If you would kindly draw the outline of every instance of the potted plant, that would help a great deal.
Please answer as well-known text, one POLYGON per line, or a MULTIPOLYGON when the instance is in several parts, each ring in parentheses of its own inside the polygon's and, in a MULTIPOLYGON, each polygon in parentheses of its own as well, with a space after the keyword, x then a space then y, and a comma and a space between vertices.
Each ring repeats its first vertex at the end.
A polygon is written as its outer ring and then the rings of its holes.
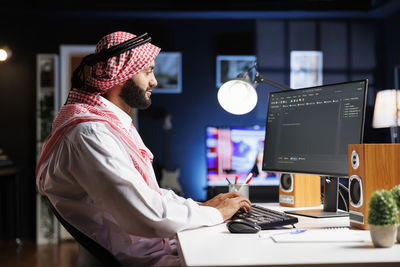
MULTIPOLYGON (((399 214, 398 215, 399 219, 400 217, 400 184, 396 186, 391 190, 391 192, 396 202, 399 214)), ((397 242, 399 242, 400 244, 400 226, 398 226, 397 231, 397 242)))
POLYGON ((370 230, 372 241, 375 247, 391 247, 395 243, 397 232, 397 228, 399 223, 397 206, 391 191, 385 190, 378 190, 372 193, 369 203, 368 218, 368 222, 370 230))

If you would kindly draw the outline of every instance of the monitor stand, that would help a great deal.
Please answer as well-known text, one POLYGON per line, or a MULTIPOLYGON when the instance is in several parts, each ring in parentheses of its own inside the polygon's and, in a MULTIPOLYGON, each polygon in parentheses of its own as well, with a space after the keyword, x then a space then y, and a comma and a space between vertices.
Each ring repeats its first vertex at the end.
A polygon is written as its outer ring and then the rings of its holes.
POLYGON ((339 177, 324 177, 324 194, 323 209, 311 209, 301 210, 285 211, 285 213, 296 215, 318 218, 343 217, 350 216, 348 212, 338 210, 338 205, 339 183, 339 177))

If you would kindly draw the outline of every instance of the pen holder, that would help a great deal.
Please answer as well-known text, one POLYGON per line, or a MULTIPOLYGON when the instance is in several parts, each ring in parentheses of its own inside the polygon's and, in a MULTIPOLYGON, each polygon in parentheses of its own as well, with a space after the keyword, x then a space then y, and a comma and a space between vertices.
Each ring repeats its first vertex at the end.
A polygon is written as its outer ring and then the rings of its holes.
POLYGON ((243 195, 248 198, 249 198, 249 185, 247 184, 229 184, 229 192, 233 192, 235 191, 243 195))

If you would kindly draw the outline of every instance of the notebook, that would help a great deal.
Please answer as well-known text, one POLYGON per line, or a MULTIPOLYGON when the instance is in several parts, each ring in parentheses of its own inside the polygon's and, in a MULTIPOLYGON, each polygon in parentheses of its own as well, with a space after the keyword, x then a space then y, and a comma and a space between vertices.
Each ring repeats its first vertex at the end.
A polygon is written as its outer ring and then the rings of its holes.
POLYGON ((284 243, 307 242, 370 242, 371 240, 369 231, 356 230, 352 230, 348 228, 335 228, 331 229, 298 229, 289 231, 282 233, 272 234, 271 236, 272 240, 278 243, 284 243))

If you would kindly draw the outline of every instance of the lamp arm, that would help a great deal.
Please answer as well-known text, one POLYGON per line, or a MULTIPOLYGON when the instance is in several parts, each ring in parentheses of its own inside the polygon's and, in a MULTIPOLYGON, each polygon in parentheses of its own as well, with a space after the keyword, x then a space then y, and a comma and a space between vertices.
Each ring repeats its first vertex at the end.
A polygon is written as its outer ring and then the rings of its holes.
POLYGON ((264 83, 269 85, 273 87, 282 91, 288 90, 292 90, 293 89, 287 86, 263 77, 258 73, 260 72, 256 72, 255 76, 254 81, 255 84, 260 83, 264 83))

